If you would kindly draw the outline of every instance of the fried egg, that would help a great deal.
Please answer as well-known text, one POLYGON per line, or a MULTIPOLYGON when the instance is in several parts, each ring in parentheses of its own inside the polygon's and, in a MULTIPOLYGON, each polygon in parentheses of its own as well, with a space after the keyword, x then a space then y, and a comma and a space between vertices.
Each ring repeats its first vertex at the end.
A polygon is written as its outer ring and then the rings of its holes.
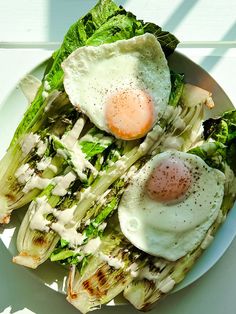
POLYGON ((148 33, 132 38, 128 40, 121 40, 113 43, 96 46, 87 46, 79 48, 75 51, 61 64, 64 72, 64 84, 65 90, 69 97, 71 103, 88 116, 93 123, 100 129, 112 134, 118 138, 126 140, 131 140, 143 137, 152 127, 155 122, 163 113, 168 103, 171 88, 170 73, 165 56, 159 43, 154 35, 148 33))
POLYGON ((211 168, 199 157, 188 153, 173 151, 168 151, 155 156, 145 164, 133 178, 122 198, 118 209, 119 219, 122 232, 129 240, 132 244, 143 251, 155 256, 159 256, 169 260, 174 261, 185 255, 199 245, 206 235, 209 228, 218 216, 223 198, 225 177, 223 173, 216 169, 211 168))

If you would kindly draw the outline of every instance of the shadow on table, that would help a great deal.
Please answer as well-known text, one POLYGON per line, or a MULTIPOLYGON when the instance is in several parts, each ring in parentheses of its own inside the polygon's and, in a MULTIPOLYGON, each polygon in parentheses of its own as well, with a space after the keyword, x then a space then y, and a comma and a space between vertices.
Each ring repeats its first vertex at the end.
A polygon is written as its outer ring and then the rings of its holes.
MULTIPOLYGON (((203 67, 208 71, 212 70, 217 64, 219 62, 223 55, 225 55, 230 48, 230 44, 229 46, 216 48, 211 52, 211 55, 206 57, 202 60, 201 65, 203 67)), ((225 34, 221 39, 221 41, 228 41, 236 40, 236 21, 225 34)))
POLYGON ((4 246, 0 240, 0 246, 1 258, 0 267, 4 266, 4 271, 0 271, 2 284, 0 286, 0 312, 5 314, 17 312, 23 310, 25 311, 20 313, 28 314, 32 312, 38 314, 47 314, 56 313, 60 314, 64 313, 77 314, 79 313, 68 304, 67 305, 64 296, 46 287, 28 270, 21 266, 13 264, 11 261, 12 257, 4 246))
POLYGON ((180 4, 174 11, 168 19, 162 26, 162 28, 174 33, 174 30, 182 23, 184 19, 193 8, 198 2, 198 0, 183 0, 180 4))

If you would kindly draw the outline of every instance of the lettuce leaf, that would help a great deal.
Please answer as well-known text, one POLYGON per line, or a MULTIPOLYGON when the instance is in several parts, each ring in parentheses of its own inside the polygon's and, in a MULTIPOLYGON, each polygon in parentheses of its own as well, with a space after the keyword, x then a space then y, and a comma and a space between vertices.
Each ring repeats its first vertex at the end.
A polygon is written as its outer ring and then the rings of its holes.
POLYGON ((204 127, 204 136, 205 140, 212 139, 221 143, 226 146, 226 161, 230 167, 236 175, 236 165, 235 161, 236 157, 236 110, 226 111, 220 118, 206 120, 203 125, 204 127))
POLYGON ((203 160, 204 160, 207 165, 213 168, 215 168, 224 171, 224 164, 226 160, 227 147, 223 144, 219 142, 207 142, 199 146, 194 148, 188 151, 188 153, 193 154, 198 156, 203 160))
POLYGON ((166 31, 163 31, 161 27, 156 25, 156 24, 147 22, 143 25, 144 33, 150 33, 154 34, 162 47, 163 50, 166 56, 168 56, 171 54, 172 54, 179 42, 177 38, 172 34, 166 31))
POLYGON ((86 141, 82 141, 84 142, 80 142, 80 145, 83 153, 87 155, 89 159, 103 152, 107 147, 108 146, 102 145, 99 143, 92 142, 86 141))
POLYGON ((176 107, 177 106, 179 102, 183 91, 184 85, 184 74, 182 74, 174 73, 172 70, 171 73, 171 91, 169 101, 169 105, 176 107))

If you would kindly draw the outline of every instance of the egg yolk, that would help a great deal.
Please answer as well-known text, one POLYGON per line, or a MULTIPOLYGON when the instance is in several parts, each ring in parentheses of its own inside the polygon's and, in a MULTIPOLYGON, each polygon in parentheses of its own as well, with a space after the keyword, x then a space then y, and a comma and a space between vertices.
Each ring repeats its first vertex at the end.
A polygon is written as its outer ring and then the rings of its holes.
POLYGON ((113 134, 117 137, 126 140, 131 140, 140 138, 144 136, 152 127, 154 120, 154 105, 152 99, 145 91, 137 89, 132 90, 128 89, 116 93, 109 97, 106 104, 106 110, 105 114, 106 120, 108 127, 113 134))
POLYGON ((153 172, 149 178, 146 186, 147 192, 150 198, 157 201, 162 202, 167 202, 178 201, 182 199, 190 187, 192 181, 191 174, 189 170, 183 162, 183 161, 175 157, 171 157, 163 162, 155 168, 153 172))

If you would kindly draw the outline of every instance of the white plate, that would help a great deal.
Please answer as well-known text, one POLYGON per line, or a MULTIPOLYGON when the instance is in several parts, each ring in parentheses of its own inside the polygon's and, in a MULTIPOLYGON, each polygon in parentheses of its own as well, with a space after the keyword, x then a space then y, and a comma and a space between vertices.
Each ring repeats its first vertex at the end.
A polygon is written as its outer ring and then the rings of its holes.
MULTIPOLYGON (((210 116, 215 116, 227 110, 234 108, 233 105, 223 90, 208 73, 182 54, 175 52, 169 59, 170 68, 180 73, 184 73, 186 81, 206 89, 212 92, 216 107, 210 112, 210 116)), ((175 292, 187 286, 195 281, 210 269, 224 253, 231 243, 236 234, 236 205, 230 212, 226 220, 217 233, 213 242, 210 246, 199 259, 183 281, 173 290, 175 292)), ((15 86, 7 98, 0 106, 0 130, 1 136, 0 157, 3 156, 13 135, 15 130, 23 115, 27 107, 27 101, 17 86, 15 86)), ((33 274, 47 286, 56 291, 61 293, 65 293, 65 286, 67 271, 59 265, 47 261, 36 270, 30 270, 33 274)), ((14 257, 16 253, 16 236, 24 210, 19 210, 13 213, 11 223, 0 230, 0 238, 6 247, 14 257)), ((30 74, 34 75, 41 79, 46 65, 46 61, 32 70, 30 74)), ((113 304, 120 303, 120 301, 110 303, 113 304)))

